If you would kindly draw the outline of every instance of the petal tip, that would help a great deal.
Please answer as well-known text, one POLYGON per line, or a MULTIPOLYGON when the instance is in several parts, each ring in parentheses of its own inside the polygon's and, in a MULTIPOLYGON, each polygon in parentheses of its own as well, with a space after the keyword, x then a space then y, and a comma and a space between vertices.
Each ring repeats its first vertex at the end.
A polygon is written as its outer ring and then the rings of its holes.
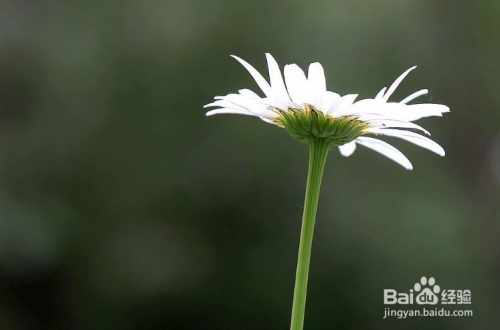
POLYGON ((265 55, 266 59, 268 63, 272 61, 275 61, 274 57, 269 53, 266 52, 265 55))
POLYGON ((232 54, 229 56, 241 63, 244 62, 245 62, 245 61, 236 55, 232 54))

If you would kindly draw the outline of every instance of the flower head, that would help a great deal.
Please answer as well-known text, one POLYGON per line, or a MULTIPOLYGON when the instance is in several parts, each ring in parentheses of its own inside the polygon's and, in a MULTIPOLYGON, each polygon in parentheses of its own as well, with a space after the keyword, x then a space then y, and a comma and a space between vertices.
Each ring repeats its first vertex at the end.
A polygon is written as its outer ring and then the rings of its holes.
POLYGON ((215 97, 215 102, 205 105, 216 109, 207 112, 207 116, 218 114, 239 114, 259 117, 264 121, 286 129, 296 139, 306 142, 318 138, 323 139, 334 146, 338 146, 341 154, 346 157, 351 155, 359 144, 378 152, 398 163, 407 169, 412 170, 412 164, 400 151, 383 141, 364 135, 383 135, 400 138, 444 156, 444 150, 435 142, 417 132, 430 135, 427 131, 412 122, 421 118, 431 116, 440 116, 450 110, 447 106, 429 103, 407 105, 410 101, 429 92, 425 89, 417 91, 399 102, 388 102, 389 98, 401 82, 414 67, 409 69, 396 79, 389 89, 383 88, 375 98, 356 101, 357 94, 340 95, 327 89, 323 67, 317 62, 310 64, 307 76, 296 64, 289 64, 284 66, 284 80, 276 60, 270 54, 266 54, 270 83, 252 66, 237 56, 232 56, 243 65, 252 76, 265 96, 261 97, 249 89, 240 89, 238 93, 215 97))

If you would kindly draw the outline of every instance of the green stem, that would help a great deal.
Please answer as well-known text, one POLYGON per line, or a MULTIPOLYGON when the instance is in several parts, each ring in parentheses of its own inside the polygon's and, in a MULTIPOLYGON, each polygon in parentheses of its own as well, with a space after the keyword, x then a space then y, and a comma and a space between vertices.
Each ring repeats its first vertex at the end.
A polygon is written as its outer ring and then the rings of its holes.
POLYGON ((294 293, 291 322, 290 330, 303 330, 309 268, 314 228, 316 215, 322 177, 330 143, 324 139, 318 138, 312 138, 309 142, 309 150, 310 148, 308 175, 303 214, 299 248, 294 293))

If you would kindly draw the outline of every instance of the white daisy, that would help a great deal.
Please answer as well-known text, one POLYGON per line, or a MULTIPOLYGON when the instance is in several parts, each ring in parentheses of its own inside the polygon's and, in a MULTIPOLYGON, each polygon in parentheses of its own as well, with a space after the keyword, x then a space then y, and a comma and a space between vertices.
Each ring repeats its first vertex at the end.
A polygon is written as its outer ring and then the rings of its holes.
POLYGON ((207 112, 207 116, 218 114, 241 114, 259 117, 266 122, 285 128, 293 137, 308 143, 313 139, 323 139, 332 145, 338 146, 341 154, 347 157, 354 152, 357 143, 380 153, 409 170, 413 169, 410 161, 398 150, 385 142, 365 135, 383 135, 400 138, 444 156, 443 148, 425 136, 415 133, 417 131, 430 135, 427 131, 412 122, 424 117, 439 116, 450 110, 446 105, 428 103, 407 105, 410 101, 429 92, 425 89, 417 91, 399 102, 387 102, 389 98, 401 82, 414 67, 405 72, 387 89, 383 88, 374 99, 364 99, 356 102, 357 94, 348 94, 343 96, 327 90, 323 67, 318 62, 310 64, 307 76, 296 64, 289 64, 284 67, 284 81, 278 63, 270 54, 266 54, 270 79, 270 83, 252 66, 237 56, 232 56, 248 70, 266 97, 262 97, 248 89, 240 89, 238 94, 231 94, 215 97, 215 101, 205 106, 218 108, 207 112))

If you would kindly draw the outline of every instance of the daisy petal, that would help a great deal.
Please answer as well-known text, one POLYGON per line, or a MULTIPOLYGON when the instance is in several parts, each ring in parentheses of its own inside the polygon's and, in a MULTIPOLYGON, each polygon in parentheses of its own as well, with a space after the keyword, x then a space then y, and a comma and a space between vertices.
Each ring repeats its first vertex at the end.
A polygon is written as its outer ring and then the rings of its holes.
POLYGON ((417 104, 408 105, 409 108, 407 112, 398 114, 401 119, 410 121, 414 121, 424 117, 437 116, 442 117, 442 114, 450 111, 449 107, 445 106, 446 105, 427 103, 417 104))
POLYGON ((244 66, 247 71, 251 74, 257 84, 261 89, 267 97, 274 97, 275 95, 270 85, 269 84, 259 72, 251 65, 244 60, 234 55, 230 55, 234 58, 242 65, 244 66))
POLYGON ((328 114, 339 116, 345 115, 350 113, 349 112, 350 108, 353 104, 358 95, 356 94, 348 94, 343 96, 328 110, 328 114))
POLYGON ((281 126, 272 120, 268 119, 269 118, 260 117, 260 119, 267 123, 275 125, 279 127, 281 127, 281 126))
POLYGON ((299 106, 294 104, 290 101, 281 100, 270 98, 263 98, 258 100, 256 100, 267 107, 271 106, 272 107, 283 109, 286 109, 290 107, 299 107, 299 106))
POLYGON ((406 121, 392 119, 378 118, 375 116, 365 115, 361 115, 358 119, 365 120, 369 120, 370 124, 373 128, 402 128, 419 130, 420 131, 427 135, 431 135, 428 131, 422 127, 414 123, 406 121))
POLYGON ((338 147, 341 155, 345 157, 348 157, 353 154, 356 149, 356 143, 353 141, 338 147))
POLYGON ((308 91, 313 99, 313 104, 317 109, 321 108, 322 100, 322 96, 326 91, 326 81, 325 77, 324 70, 320 63, 316 62, 309 65, 308 78, 308 91))
POLYGON ((443 148, 437 143, 430 139, 426 137, 413 132, 401 130, 393 129, 371 129, 370 132, 377 134, 399 138, 407 141, 421 147, 429 150, 441 156, 445 156, 445 152, 443 148))
POLYGON ((399 150, 383 141, 377 139, 366 137, 359 137, 355 142, 375 151, 383 155, 399 164, 408 170, 414 169, 411 163, 399 150))
MULTIPOLYGON (((235 111, 230 113, 244 113, 246 112, 251 113, 255 115, 252 111, 246 108, 232 102, 225 100, 221 100, 205 105, 204 108, 211 107, 218 107, 221 109, 231 110, 235 111)), ((218 110, 220 109, 214 109, 210 111, 218 110)))
POLYGON ((399 102, 405 104, 406 104, 411 101, 420 96, 425 95, 429 92, 428 91, 427 89, 422 89, 418 91, 411 94, 405 98, 401 101, 399 102))
POLYGON ((388 103, 384 103, 376 100, 365 99, 357 102, 349 109, 351 114, 366 114, 379 115, 388 119, 392 119, 406 121, 414 121, 424 117, 435 116, 442 116, 442 113, 449 111, 449 108, 443 105, 435 104, 418 104, 408 105, 401 103, 396 103, 392 102, 388 103))
POLYGON ((374 99, 377 100, 381 100, 384 96, 385 93, 387 89, 387 87, 385 87, 381 89, 377 94, 374 99))
POLYGON ((415 65, 407 70, 397 78, 394 82, 389 88, 387 92, 383 97, 382 100, 385 102, 387 102, 388 98, 392 95, 395 90, 406 76, 414 69, 417 67, 415 65))
POLYGON ((325 91, 318 97, 321 98, 321 104, 317 104, 317 106, 322 112, 326 114, 331 107, 340 99, 340 95, 336 93, 329 91, 325 91))
POLYGON ((213 106, 217 106, 227 108, 246 109, 255 115, 269 118, 273 118, 277 115, 273 111, 268 109, 267 106, 261 103, 260 99, 256 99, 248 98, 238 94, 228 94, 224 99, 216 101, 204 107, 213 106))
POLYGON ((266 52, 266 58, 267 60, 271 87, 278 98, 288 100, 290 99, 283 80, 280 69, 278 64, 272 55, 266 52))
POLYGON ((284 70, 284 74, 287 88, 289 95, 293 102, 300 104, 302 104, 310 102, 307 91, 306 92, 307 84, 307 80, 304 73, 300 67, 295 64, 290 64, 285 66, 284 70))
POLYGON ((241 110, 233 108, 220 108, 218 109, 212 110, 207 112, 206 115, 206 116, 210 116, 218 114, 236 114, 254 116, 258 116, 254 114, 247 110, 241 110))
POLYGON ((239 92, 239 94, 250 98, 259 99, 260 97, 259 95, 249 89, 240 89, 239 92))
POLYGON ((315 94, 319 94, 326 91, 326 81, 325 77, 324 70, 321 64, 317 62, 316 62, 309 64, 308 79, 308 83, 310 90, 314 92, 315 94))

